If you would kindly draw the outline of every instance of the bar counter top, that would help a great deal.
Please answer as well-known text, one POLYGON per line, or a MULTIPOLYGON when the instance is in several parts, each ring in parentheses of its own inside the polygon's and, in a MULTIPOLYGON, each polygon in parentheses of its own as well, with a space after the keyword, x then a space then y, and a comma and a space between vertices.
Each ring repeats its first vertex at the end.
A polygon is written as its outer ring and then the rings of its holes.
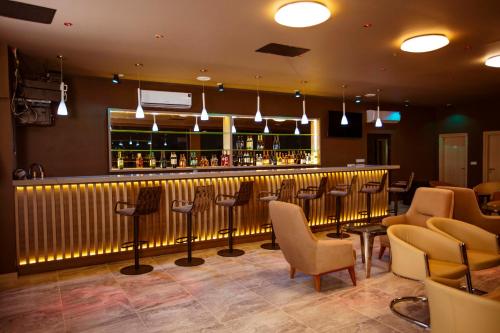
POLYGON ((188 171, 184 172, 148 173, 112 174, 105 175, 64 177, 46 177, 42 179, 14 180, 12 186, 29 186, 52 185, 83 184, 92 183, 118 182, 139 181, 167 180, 174 179, 195 179, 221 177, 239 177, 296 174, 307 174, 316 173, 361 171, 382 170, 390 170, 399 169, 399 165, 366 165, 365 166, 331 167, 284 168, 268 169, 238 170, 200 170, 188 171))

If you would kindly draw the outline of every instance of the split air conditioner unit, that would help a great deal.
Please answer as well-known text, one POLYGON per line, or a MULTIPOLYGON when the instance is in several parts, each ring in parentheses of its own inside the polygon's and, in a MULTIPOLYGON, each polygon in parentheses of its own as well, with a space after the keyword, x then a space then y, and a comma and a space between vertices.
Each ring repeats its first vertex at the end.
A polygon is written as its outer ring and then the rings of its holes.
MULTIPOLYGON (((380 117, 382 122, 385 123, 399 123, 401 119, 401 115, 399 111, 380 111, 380 117)), ((367 110, 366 113, 367 113, 366 122, 369 123, 375 122, 377 117, 377 111, 375 110, 367 110)))
POLYGON ((178 109, 190 109, 192 105, 192 94, 190 93, 175 92, 161 91, 145 90, 141 90, 141 103, 143 107, 155 108, 178 109))

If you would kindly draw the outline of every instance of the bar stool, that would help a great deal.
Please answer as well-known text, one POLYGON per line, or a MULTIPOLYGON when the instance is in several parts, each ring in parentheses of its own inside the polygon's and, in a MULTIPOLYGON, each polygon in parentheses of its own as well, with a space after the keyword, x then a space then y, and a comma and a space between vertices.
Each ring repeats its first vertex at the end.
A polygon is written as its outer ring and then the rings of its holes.
MULTIPOLYGON (((272 201, 282 201, 289 202, 292 200, 295 190, 295 179, 283 179, 280 187, 277 192, 261 191, 259 201, 268 203, 272 201)), ((271 223, 262 224, 261 227, 263 229, 271 229, 271 243, 265 243, 261 245, 261 248, 269 250, 280 250, 279 244, 276 243, 276 238, 271 220, 271 223)))
POLYGON ((398 203, 401 194, 407 194, 410 189, 412 185, 414 177, 414 172, 411 172, 410 176, 408 180, 409 181, 397 181, 387 188, 390 196, 392 193, 392 197, 394 204, 394 208, 392 209, 388 209, 387 212, 389 213, 393 213, 394 215, 398 215, 398 203))
POLYGON ((219 194, 216 198, 215 204, 224 207, 228 207, 228 220, 229 218, 228 228, 219 230, 219 234, 228 234, 228 249, 223 249, 218 251, 218 256, 229 257, 234 257, 243 255, 245 252, 240 249, 233 249, 233 234, 237 229, 233 227, 233 208, 239 206, 248 204, 251 198, 253 190, 253 181, 245 181, 240 184, 239 191, 233 195, 229 195, 219 194))
POLYGON ((121 245, 122 248, 128 248, 133 247, 134 251, 134 265, 121 268, 120 272, 125 275, 138 275, 147 273, 153 270, 153 267, 149 265, 140 265, 139 260, 139 255, 140 245, 149 243, 146 241, 139 240, 139 224, 140 216, 148 215, 158 211, 161 197, 162 187, 141 187, 135 204, 122 201, 115 202, 114 213, 124 216, 133 217, 133 241, 126 242, 121 245), (125 205, 130 207, 118 209, 118 205, 125 205))
POLYGON ((371 222, 371 196, 374 194, 380 193, 384 189, 386 181, 387 181, 387 173, 384 173, 382 177, 380 182, 368 182, 364 184, 359 192, 360 193, 366 194, 367 198, 366 203, 366 210, 360 211, 358 213, 363 216, 367 215, 367 223, 370 224, 371 222))
POLYGON ((325 193, 328 181, 328 177, 322 177, 319 186, 315 187, 316 186, 311 186, 298 190, 296 198, 304 201, 304 212, 306 217, 309 223, 310 203, 311 200, 320 199, 323 195, 325 193))
POLYGON ((204 259, 200 258, 192 257, 192 242, 198 237, 193 236, 192 227, 192 218, 193 214, 201 213, 209 209, 214 195, 214 189, 213 185, 208 185, 206 186, 198 186, 196 187, 193 201, 181 200, 172 200, 171 207, 172 211, 187 215, 187 236, 178 238, 176 239, 176 243, 180 244, 187 243, 187 258, 176 259, 175 265, 187 267, 200 265, 204 263, 204 259))
POLYGON ((335 185, 332 189, 327 192, 327 195, 335 197, 335 216, 328 216, 328 222, 334 221, 336 224, 336 233, 329 233, 325 236, 332 238, 339 238, 341 239, 349 237, 349 234, 341 232, 340 228, 341 226, 340 219, 342 208, 342 199, 348 196, 351 192, 353 187, 357 180, 357 175, 354 175, 351 179, 350 184, 339 184, 335 185))

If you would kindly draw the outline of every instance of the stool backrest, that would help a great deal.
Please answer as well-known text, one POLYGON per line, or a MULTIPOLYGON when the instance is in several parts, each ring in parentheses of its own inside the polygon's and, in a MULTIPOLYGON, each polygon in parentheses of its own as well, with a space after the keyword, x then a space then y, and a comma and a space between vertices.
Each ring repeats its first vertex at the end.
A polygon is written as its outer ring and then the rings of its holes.
POLYGON ((322 177, 320 181, 320 183, 318 187, 318 190, 316 191, 316 195, 315 199, 321 198, 326 191, 328 181, 328 177, 322 177))
POLYGON ((235 202, 234 206, 238 206, 247 204, 250 200, 253 192, 253 186, 254 182, 252 181, 245 181, 241 182, 239 190, 237 194, 236 195, 235 202))
POLYGON ((191 212, 194 213, 199 213, 205 211, 209 209, 214 197, 214 185, 207 185, 205 186, 197 186, 195 189, 195 193, 193 201, 193 206, 191 212))
POLYGON ((346 189, 347 194, 348 196, 351 192, 353 187, 356 182, 358 177, 358 175, 353 175, 352 179, 351 177, 351 182, 346 189))
POLYGON ((380 192, 384 190, 387 179, 388 173, 384 173, 380 182, 380 184, 377 190, 377 192, 380 192))
POLYGON ((159 187, 144 187, 140 188, 138 196, 136 203, 134 215, 146 215, 154 213, 158 211, 161 197, 162 187, 158 186, 159 187))
POLYGON ((414 172, 411 172, 410 177, 407 184, 405 191, 406 190, 407 193, 409 191, 412 185, 414 178, 414 172))
POLYGON ((295 186, 296 184, 294 179, 283 179, 281 183, 281 186, 278 195, 278 199, 276 200, 288 202, 292 201, 293 198, 295 194, 295 186))

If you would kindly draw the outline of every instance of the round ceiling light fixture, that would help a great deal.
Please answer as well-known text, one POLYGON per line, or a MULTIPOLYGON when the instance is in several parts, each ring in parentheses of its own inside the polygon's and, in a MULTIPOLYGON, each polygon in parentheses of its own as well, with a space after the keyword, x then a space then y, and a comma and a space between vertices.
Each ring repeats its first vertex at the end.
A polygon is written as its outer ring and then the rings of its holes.
POLYGON ((433 51, 441 48, 449 44, 449 39, 445 35, 439 34, 431 34, 427 35, 422 35, 413 37, 406 40, 402 43, 400 47, 403 51, 407 52, 416 53, 421 53, 433 51))
POLYGON ((500 55, 496 55, 491 57, 490 57, 485 61, 485 65, 491 67, 500 68, 500 55))
POLYGON ((313 26, 323 23, 331 17, 331 13, 327 6, 319 2, 311 1, 299 1, 286 4, 279 8, 274 17, 275 21, 280 24, 285 26, 297 28, 301 28, 313 26))

